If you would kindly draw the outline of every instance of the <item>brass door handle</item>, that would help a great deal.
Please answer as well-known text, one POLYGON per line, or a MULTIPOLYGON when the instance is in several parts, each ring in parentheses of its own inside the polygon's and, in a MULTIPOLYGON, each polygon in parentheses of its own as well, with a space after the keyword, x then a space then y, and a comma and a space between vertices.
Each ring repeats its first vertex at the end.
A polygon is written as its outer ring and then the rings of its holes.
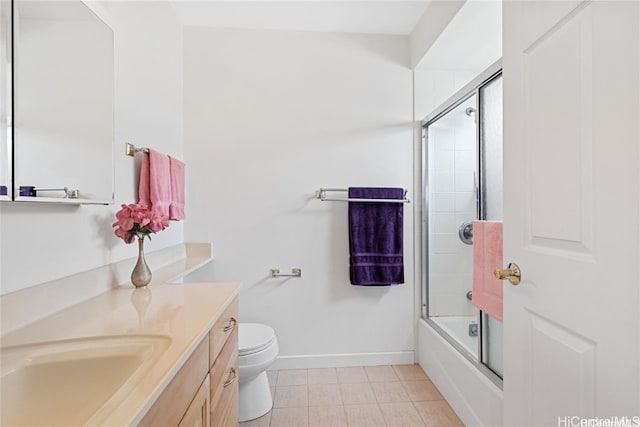
POLYGON ((518 265, 514 263, 510 263, 506 269, 502 270, 503 269, 498 269, 494 271, 495 278, 502 280, 507 279, 511 284, 516 285, 520 284, 521 278, 521 273, 520 269, 518 265))

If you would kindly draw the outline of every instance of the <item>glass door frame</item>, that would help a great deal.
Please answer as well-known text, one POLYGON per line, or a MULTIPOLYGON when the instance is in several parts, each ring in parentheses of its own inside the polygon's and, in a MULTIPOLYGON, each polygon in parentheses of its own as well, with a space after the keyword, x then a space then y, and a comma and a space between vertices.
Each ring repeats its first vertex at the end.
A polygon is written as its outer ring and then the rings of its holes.
MULTIPOLYGON (((503 379, 482 362, 483 356, 483 314, 480 310, 478 317, 479 332, 478 337, 478 356, 473 355, 429 317, 429 270, 428 266, 429 256, 429 181, 428 177, 429 147, 427 128, 432 124, 476 94, 476 120, 478 117, 481 100, 481 88, 502 74, 502 64, 500 59, 486 69, 470 82, 450 97, 430 114, 421 121, 422 137, 422 157, 421 166, 422 198, 421 227, 422 231, 421 246, 422 253, 421 260, 422 265, 421 308, 421 317, 444 339, 488 378, 502 390, 503 384, 503 379)), ((479 124, 476 128, 476 138, 477 154, 476 159, 478 175, 475 191, 476 195, 476 215, 481 218, 483 202, 481 193, 477 188, 482 179, 481 157, 480 142, 481 128, 479 124)))

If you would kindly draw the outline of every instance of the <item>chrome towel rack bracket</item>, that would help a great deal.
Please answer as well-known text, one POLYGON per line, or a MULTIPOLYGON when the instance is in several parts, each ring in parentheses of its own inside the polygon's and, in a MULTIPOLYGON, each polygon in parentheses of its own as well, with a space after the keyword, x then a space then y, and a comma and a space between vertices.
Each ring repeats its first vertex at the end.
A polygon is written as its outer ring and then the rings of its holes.
POLYGON ((132 144, 127 142, 125 145, 125 153, 127 156, 134 157, 136 153, 145 152, 143 153, 148 153, 149 149, 145 147, 136 147, 136 146, 132 144))

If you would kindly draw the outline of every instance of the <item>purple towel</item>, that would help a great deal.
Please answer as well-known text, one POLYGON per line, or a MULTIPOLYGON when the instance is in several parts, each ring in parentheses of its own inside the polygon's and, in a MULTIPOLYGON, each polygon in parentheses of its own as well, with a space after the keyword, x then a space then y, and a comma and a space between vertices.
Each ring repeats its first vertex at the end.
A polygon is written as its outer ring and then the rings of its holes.
MULTIPOLYGON (((350 277, 352 285, 387 285, 404 283, 403 248, 403 204, 387 202, 349 202, 349 236, 350 258, 350 277)), ((404 190, 400 188, 371 188, 349 187, 348 192, 348 198, 383 199, 404 199, 404 190)))

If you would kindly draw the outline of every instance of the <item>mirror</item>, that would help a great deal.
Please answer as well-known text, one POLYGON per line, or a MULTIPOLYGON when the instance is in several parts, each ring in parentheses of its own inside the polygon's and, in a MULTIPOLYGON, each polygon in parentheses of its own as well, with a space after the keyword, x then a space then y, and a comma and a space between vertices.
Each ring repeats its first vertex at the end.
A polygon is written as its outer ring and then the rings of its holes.
POLYGON ((0 200, 12 200, 12 186, 11 182, 12 174, 11 165, 12 167, 11 154, 12 142, 11 133, 11 111, 12 107, 11 102, 12 96, 11 69, 12 65, 11 50, 11 2, 4 1, 0 1, 0 200))
POLYGON ((13 0, 13 90, 14 94, 13 187, 14 200, 84 204, 88 203, 103 204, 113 203, 113 124, 114 84, 113 31, 80 0, 51 1, 13 0))

